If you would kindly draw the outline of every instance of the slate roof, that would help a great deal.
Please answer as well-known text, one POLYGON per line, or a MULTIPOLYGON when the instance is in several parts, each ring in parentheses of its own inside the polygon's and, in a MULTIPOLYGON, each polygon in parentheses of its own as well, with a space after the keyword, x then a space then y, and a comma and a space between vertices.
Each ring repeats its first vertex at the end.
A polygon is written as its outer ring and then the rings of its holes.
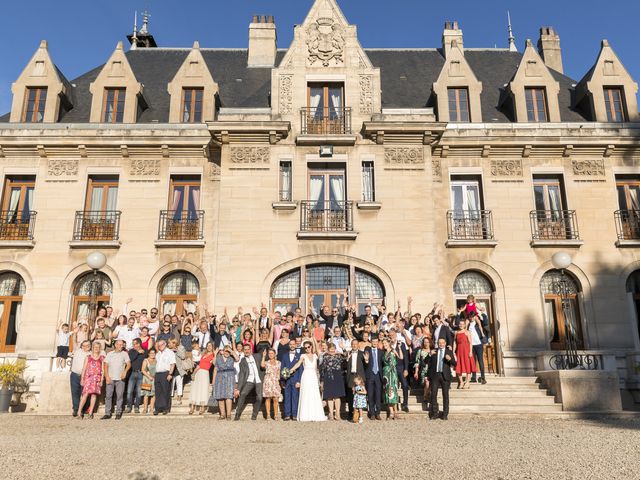
MULTIPOLYGON (((365 49, 372 63, 381 70, 382 97, 382 108, 419 108, 436 106, 431 90, 444 64, 444 57, 439 49, 365 49)), ((200 49, 205 61, 219 87, 219 106, 224 108, 243 107, 270 107, 271 72, 270 68, 247 68, 247 49, 200 49)), ((139 123, 168 122, 170 98, 167 89, 168 84, 173 78, 191 49, 140 48, 126 53, 136 78, 144 85, 144 98, 148 106, 138 119, 139 123)), ((508 106, 498 107, 505 86, 512 78, 522 57, 522 53, 496 49, 478 50, 466 49, 465 56, 476 76, 484 84, 481 97, 483 122, 512 122, 513 118, 508 106)), ((100 66, 71 81, 76 86, 72 89, 73 109, 63 114, 60 123, 85 123, 89 121, 91 98, 89 87, 101 70, 100 66)), ((585 121, 584 116, 571 109, 574 80, 552 70, 553 75, 560 84, 559 102, 562 121, 585 121)), ((280 63, 286 52, 279 49, 276 64, 280 63)), ((0 122, 9 120, 8 114, 0 117, 0 122)))

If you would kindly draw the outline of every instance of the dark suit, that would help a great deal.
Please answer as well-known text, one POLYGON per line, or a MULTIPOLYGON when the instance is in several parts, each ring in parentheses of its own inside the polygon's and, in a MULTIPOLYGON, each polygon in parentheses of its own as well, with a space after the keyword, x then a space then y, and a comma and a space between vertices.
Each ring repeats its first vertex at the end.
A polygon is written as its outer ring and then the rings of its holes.
POLYGON ((254 382, 248 382, 250 371, 249 363, 246 356, 240 360, 238 378, 235 388, 240 392, 237 404, 235 418, 239 419, 246 403, 247 396, 253 391, 255 391, 256 399, 253 406, 252 419, 256 418, 261 408, 263 400, 262 389, 263 385, 264 371, 260 368, 262 357, 261 355, 254 354, 253 356, 260 381, 260 383, 256 383, 254 377, 254 382))
POLYGON ((400 381, 403 393, 403 398, 402 407, 408 407, 409 387, 408 379, 404 375, 404 371, 408 372, 409 368, 409 355, 406 346, 402 343, 398 341, 396 349, 399 345, 399 347, 402 352, 403 358, 402 360, 396 362, 396 367, 399 381, 400 381))
POLYGON ((438 327, 434 328, 434 336, 433 341, 436 346, 438 345, 438 340, 441 338, 445 339, 447 346, 451 347, 453 344, 453 335, 449 327, 443 323, 441 326, 437 339, 435 335, 438 327))
POLYGON ((442 357, 442 363, 441 372, 437 371, 439 355, 439 350, 437 347, 434 353, 429 357, 427 375, 431 385, 430 412, 429 416, 434 417, 438 415, 439 409, 437 399, 438 389, 442 387, 443 405, 443 416, 447 418, 449 411, 449 391, 452 378, 451 368, 456 366, 456 361, 453 352, 449 346, 446 346, 442 357), (448 354, 450 361, 445 358, 448 354))
POLYGON ((303 337, 302 331, 307 327, 303 324, 295 324, 292 328, 290 332, 290 339, 294 340, 299 337, 303 337))
POLYGON ((367 362, 365 359, 365 368, 366 386, 368 398, 369 418, 380 415, 381 408, 382 388, 383 351, 378 349, 377 348, 375 358, 372 347, 366 347, 365 353, 369 353, 369 358, 367 362))
POLYGON ((366 375, 364 357, 364 352, 358 350, 355 354, 352 352, 348 355, 346 363, 346 376, 345 376, 347 387, 346 391, 347 405, 348 412, 352 415, 353 409, 353 390, 355 377, 359 376, 365 381, 366 375), (355 372, 352 371, 352 366, 353 356, 357 356, 355 368, 355 372))
MULTIPOLYGON (((299 388, 296 388, 296 383, 300 382, 304 367, 302 364, 289 379, 284 380, 285 387, 283 392, 284 414, 284 418, 296 418, 298 413, 299 388)), ((297 364, 301 357, 300 353, 294 350, 294 357, 292 362, 290 359, 290 351, 283 352, 280 360, 282 369, 287 368, 290 370, 297 364)))
POLYGON ((232 337, 230 333, 226 332, 223 334, 218 333, 214 331, 211 335, 214 346, 217 349, 223 348, 222 340, 224 336, 228 342, 227 345, 232 346, 233 346, 232 339, 232 337))
POLYGON ((334 317, 333 315, 325 315, 322 313, 320 313, 320 317, 326 323, 325 330, 325 338, 329 338, 333 335, 334 321, 337 322, 337 326, 341 328, 343 327, 345 317, 343 315, 339 314, 334 317))

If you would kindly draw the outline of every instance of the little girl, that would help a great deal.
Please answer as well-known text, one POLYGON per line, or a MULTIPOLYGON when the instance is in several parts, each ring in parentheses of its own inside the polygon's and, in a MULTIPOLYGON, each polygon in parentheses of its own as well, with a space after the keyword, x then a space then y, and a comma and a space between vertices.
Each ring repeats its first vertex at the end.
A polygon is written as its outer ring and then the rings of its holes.
POLYGON ((470 317, 471 312, 475 312, 476 315, 478 315, 477 305, 476 304, 474 295, 468 295, 467 297, 467 301, 465 310, 466 318, 470 317))
POLYGON ((353 423, 363 423, 363 409, 367 408, 367 394, 362 377, 358 375, 355 377, 353 390, 354 396, 353 404, 354 410, 353 423))

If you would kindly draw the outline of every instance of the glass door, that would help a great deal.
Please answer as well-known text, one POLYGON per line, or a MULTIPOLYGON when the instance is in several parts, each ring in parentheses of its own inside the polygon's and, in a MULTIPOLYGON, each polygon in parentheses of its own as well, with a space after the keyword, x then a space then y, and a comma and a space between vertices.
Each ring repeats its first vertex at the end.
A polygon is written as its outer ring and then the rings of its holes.
POLYGON ((322 310, 322 305, 332 308, 336 307, 341 308, 345 299, 348 299, 347 290, 334 290, 332 291, 310 291, 309 296, 315 312, 319 315, 322 310))
POLYGON ((620 213, 620 218, 623 234, 625 239, 640 239, 640 180, 617 180, 617 190, 620 213))
POLYGON ((166 227, 165 238, 169 240, 192 240, 200 238, 200 196, 201 192, 200 177, 174 176, 171 179, 169 202, 169 213, 166 223, 166 227))
POLYGON ((540 239, 565 239, 570 237, 571 233, 571 227, 564 215, 565 205, 564 205, 562 185, 560 179, 534 179, 534 191, 535 205, 538 234, 540 239))
POLYGON ((316 170, 309 172, 308 202, 309 208, 307 219, 307 225, 310 230, 321 231, 342 231, 347 229, 347 217, 346 198, 345 175, 344 171, 338 170, 333 171, 327 170, 316 170))
POLYGON ((482 209, 483 211, 480 180, 470 179, 468 180, 452 180, 451 185, 452 233, 454 238, 465 239, 483 239, 487 230, 483 224, 482 209))
POLYGON ((567 300, 567 310, 563 309, 562 300, 559 295, 551 294, 545 295, 545 311, 547 319, 550 343, 551 350, 563 350, 565 347, 565 340, 567 336, 567 327, 570 333, 575 339, 578 350, 583 348, 583 340, 580 316, 576 294, 570 295, 567 300))
POLYGON ((82 239, 87 240, 97 239, 104 240, 109 240, 117 237, 117 225, 118 215, 117 210, 118 180, 118 176, 96 176, 89 178, 80 234, 82 239))
POLYGON ((307 133, 312 134, 340 134, 345 133, 344 124, 344 84, 340 83, 308 83, 307 100, 308 109, 307 122, 307 133))
POLYGON ((32 208, 33 210, 33 198, 35 187, 35 177, 8 177, 5 181, 2 203, 2 218, 0 222, 0 238, 13 239, 24 239, 29 238, 29 230, 32 208))

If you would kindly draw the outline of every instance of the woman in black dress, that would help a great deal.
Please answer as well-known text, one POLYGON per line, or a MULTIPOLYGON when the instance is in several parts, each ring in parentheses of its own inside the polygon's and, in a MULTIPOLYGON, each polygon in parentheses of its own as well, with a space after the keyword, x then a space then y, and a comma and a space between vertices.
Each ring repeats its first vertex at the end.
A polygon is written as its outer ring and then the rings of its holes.
POLYGON ((342 355, 336 353, 336 344, 330 343, 328 347, 328 351, 323 356, 320 368, 320 377, 322 384, 323 394, 323 398, 327 403, 329 411, 328 419, 338 420, 340 415, 341 397, 345 397, 345 382, 343 368, 343 359, 342 355))

